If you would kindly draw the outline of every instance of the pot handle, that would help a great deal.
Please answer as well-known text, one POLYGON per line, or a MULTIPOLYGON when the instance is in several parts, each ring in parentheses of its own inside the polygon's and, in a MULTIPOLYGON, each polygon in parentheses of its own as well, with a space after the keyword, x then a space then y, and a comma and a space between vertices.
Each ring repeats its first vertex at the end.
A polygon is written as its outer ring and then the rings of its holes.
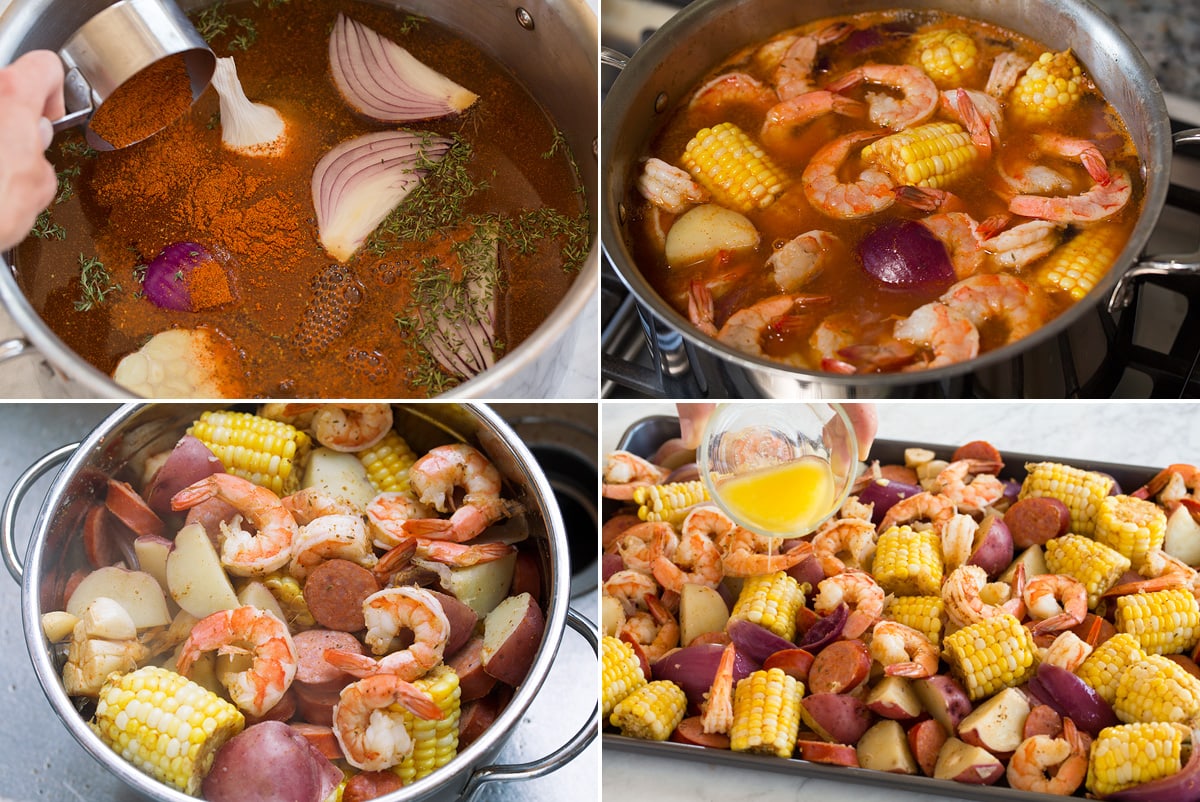
POLYGON ((629 62, 629 57, 621 52, 609 47, 601 47, 600 60, 602 65, 611 66, 623 71, 629 62))
MULTIPOLYGON (((1114 313, 1128 306, 1133 300, 1136 294, 1136 288, 1142 279, 1149 276, 1194 275, 1200 274, 1200 251, 1188 254, 1156 255, 1136 263, 1121 275, 1109 298, 1107 306, 1109 313, 1114 313)), ((1174 146, 1200 144, 1200 127, 1176 132, 1172 137, 1174 146)))
POLYGON ((33 484, 45 474, 69 458, 79 447, 80 443, 71 443, 63 446, 43 456, 23 472, 9 491, 0 514, 0 548, 6 567, 16 582, 20 585, 23 575, 23 566, 18 556, 16 541, 16 516, 21 503, 33 484))
MULTIPOLYGON (((469 799, 482 785, 491 782, 532 779, 549 774, 572 760, 597 737, 599 729, 599 699, 585 724, 559 749, 542 759, 522 764, 485 766, 475 771, 464 788, 460 800, 469 799)), ((595 625, 573 609, 567 608, 567 624, 585 638, 599 657, 599 640, 595 625)))
POLYGON ((14 338, 0 341, 0 363, 27 354, 34 353, 34 350, 28 341, 22 338, 14 338))

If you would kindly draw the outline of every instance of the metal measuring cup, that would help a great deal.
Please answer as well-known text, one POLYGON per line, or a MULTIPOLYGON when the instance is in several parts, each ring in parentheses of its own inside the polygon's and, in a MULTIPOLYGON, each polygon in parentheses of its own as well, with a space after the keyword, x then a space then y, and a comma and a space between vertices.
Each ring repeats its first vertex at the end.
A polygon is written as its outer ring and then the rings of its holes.
POLYGON ((121 0, 99 12, 80 27, 58 51, 65 66, 64 96, 67 112, 65 116, 52 122, 55 133, 83 124, 88 144, 97 150, 111 150, 115 147, 92 130, 88 124, 97 109, 116 89, 135 75, 163 58, 182 54, 189 78, 193 103, 208 86, 215 69, 215 55, 174 0, 121 0))

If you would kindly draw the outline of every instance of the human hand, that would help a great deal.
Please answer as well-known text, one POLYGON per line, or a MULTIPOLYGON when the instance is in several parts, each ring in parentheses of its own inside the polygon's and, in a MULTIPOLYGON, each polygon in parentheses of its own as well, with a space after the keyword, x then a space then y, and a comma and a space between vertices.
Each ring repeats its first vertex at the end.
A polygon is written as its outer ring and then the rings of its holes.
POLYGON ((54 135, 50 120, 64 116, 63 83, 63 66, 57 54, 43 50, 27 52, 7 67, 0 69, 0 201, 0 251, 14 247, 28 234, 40 212, 50 204, 56 194, 57 182, 54 169, 44 155, 54 135))

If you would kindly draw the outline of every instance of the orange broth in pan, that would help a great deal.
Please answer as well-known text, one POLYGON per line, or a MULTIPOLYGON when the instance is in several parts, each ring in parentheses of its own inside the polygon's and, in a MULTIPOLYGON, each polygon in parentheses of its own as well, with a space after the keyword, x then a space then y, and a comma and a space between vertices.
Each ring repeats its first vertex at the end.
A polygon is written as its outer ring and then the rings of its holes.
MULTIPOLYGON (((894 325, 922 305, 938 300, 955 279, 930 286, 903 288, 883 285, 866 272, 857 253, 861 240, 892 220, 918 220, 931 214, 897 203, 881 212, 857 219, 836 219, 813 207, 803 192, 801 175, 814 154, 830 141, 854 131, 893 132, 865 120, 827 113, 804 126, 784 146, 764 144, 759 134, 767 115, 763 104, 735 103, 689 108, 690 96, 681 103, 645 153, 682 169, 684 150, 698 130, 730 121, 745 131, 788 176, 788 187, 772 204, 745 214, 761 236, 756 249, 724 251, 697 263, 669 266, 664 253, 664 237, 679 216, 656 207, 631 188, 631 247, 641 271, 661 295, 685 316, 689 313, 689 289, 694 281, 704 282, 713 297, 714 324, 718 329, 736 312, 782 292, 766 263, 774 251, 806 231, 822 230, 834 233, 841 243, 828 249, 825 267, 794 293, 819 297, 813 304, 800 303, 762 329, 758 342, 764 356, 799 367, 840 372, 872 372, 921 369, 937 355, 927 344, 901 343, 900 356, 890 360, 894 325), (854 346, 833 354, 816 347, 818 328, 825 322, 854 346)), ((944 187, 963 201, 963 208, 976 222, 1009 212, 995 162, 1013 165, 1024 159, 1042 160, 1034 136, 1047 131, 1096 142, 1111 168, 1128 172, 1133 190, 1124 208, 1101 222, 1071 224, 1063 230, 1056 251, 1019 269, 1003 268, 990 257, 983 262, 982 273, 1007 273, 1021 279, 1032 291, 1040 326, 1059 315, 1076 300, 1041 279, 1046 265, 1065 244, 1092 225, 1117 228, 1120 243, 1127 239, 1139 215, 1143 188, 1136 151, 1120 118, 1087 79, 1085 66, 1082 98, 1054 125, 1029 125, 1011 115, 1009 98, 1000 98, 1004 115, 1001 140, 969 175, 944 187)), ((1047 49, 1030 39, 993 25, 939 12, 891 11, 836 18, 861 31, 882 32, 879 45, 854 53, 855 35, 820 47, 811 82, 819 89, 862 64, 913 64, 918 34, 944 28, 969 34, 977 48, 977 66, 961 88, 983 91, 995 56, 1012 51, 1033 62, 1047 49)), ((745 73, 771 88, 777 59, 791 37, 822 31, 835 20, 825 18, 733 54, 699 83, 727 73, 745 73)), ((1010 340, 1010 323, 1000 316, 979 324, 980 354, 1010 340)), ((1073 194, 1089 189, 1092 180, 1079 162, 1056 157, 1046 163, 1071 180, 1073 194)), ((839 180, 852 181, 864 167, 858 146, 840 170, 839 180)), ((842 90, 845 96, 864 101, 867 92, 897 94, 876 84, 842 90)), ((955 121, 939 108, 927 122, 955 121)), ((1029 219, 1011 215, 1009 228, 1029 219)))
MULTIPOLYGON (((376 5, 348 0, 266 1, 216 5, 192 16, 218 56, 232 55, 248 98, 277 108, 288 123, 289 148, 281 158, 249 158, 222 147, 216 90, 206 91, 187 115, 160 133, 127 149, 98 154, 85 148, 78 133, 61 138, 50 150, 60 177, 60 198, 16 254, 17 279, 32 304, 66 344, 102 371, 111 373, 120 359, 169 328, 206 328, 231 345, 239 358, 225 394, 249 397, 403 397, 436 394, 458 383, 421 346, 420 333, 401 326, 438 300, 421 294, 421 271, 458 271, 452 246, 470 236, 469 215, 500 220, 497 340, 505 353, 526 338, 552 311, 572 283, 587 242, 587 214, 577 170, 560 132, 527 90, 480 47, 437 23, 376 5), (374 235, 340 270, 319 243, 310 185, 314 166, 335 144, 355 136, 396 127, 460 137, 470 149, 464 175, 479 190, 467 197, 458 218, 425 240, 374 235), (480 97, 464 114, 433 120, 384 125, 356 114, 338 94, 328 66, 329 32, 339 11, 370 27, 480 97), (166 246, 185 240, 224 254, 236 300, 204 311, 184 312, 158 308, 142 296, 138 271, 166 246), (94 260, 102 267, 81 284, 81 266, 94 260), (546 215, 565 225, 552 230, 546 215)), ((430 189, 463 194, 463 188, 427 180, 430 189)))

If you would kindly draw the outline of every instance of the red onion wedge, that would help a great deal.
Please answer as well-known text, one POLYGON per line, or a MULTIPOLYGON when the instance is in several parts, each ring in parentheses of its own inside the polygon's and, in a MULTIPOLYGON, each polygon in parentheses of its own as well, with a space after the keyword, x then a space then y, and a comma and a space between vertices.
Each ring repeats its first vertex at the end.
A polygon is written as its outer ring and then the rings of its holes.
POLYGON ((312 192, 321 243, 329 254, 343 263, 357 251, 380 222, 416 188, 431 166, 440 160, 450 148, 451 139, 431 134, 399 130, 376 132, 342 142, 327 153, 315 166, 312 181, 312 192))
POLYGON ((442 292, 441 300, 432 302, 432 308, 422 307, 418 312, 424 334, 422 343, 445 370, 465 380, 493 366, 497 357, 496 326, 496 295, 500 278, 498 268, 498 228, 494 222, 479 226, 456 253, 461 266, 461 279, 457 280, 452 276, 460 272, 441 267, 432 268, 441 271, 437 284, 428 285, 431 291, 442 292))
POLYGON ((346 102, 358 112, 382 122, 397 122, 432 119, 463 111, 472 105, 478 96, 419 61, 404 48, 373 30, 339 13, 330 37, 329 56, 334 82, 346 102))
POLYGON ((202 245, 194 242, 179 242, 166 247, 147 265, 143 281, 143 290, 147 299, 160 308, 193 312, 222 305, 236 298, 222 260, 202 245))

